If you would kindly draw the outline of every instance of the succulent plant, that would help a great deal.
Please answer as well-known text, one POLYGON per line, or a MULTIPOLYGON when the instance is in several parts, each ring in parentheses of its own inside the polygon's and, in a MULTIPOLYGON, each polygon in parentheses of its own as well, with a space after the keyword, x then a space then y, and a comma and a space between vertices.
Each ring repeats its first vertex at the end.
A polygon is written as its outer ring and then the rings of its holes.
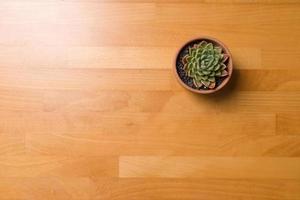
POLYGON ((195 86, 195 87, 199 88, 203 86, 207 88, 212 89, 216 87, 216 79, 219 77, 223 77, 228 75, 227 67, 225 63, 229 56, 223 53, 222 52, 222 48, 218 46, 215 46, 211 43, 205 41, 201 41, 200 43, 194 45, 188 49, 188 53, 183 57, 182 61, 184 65, 183 69, 184 69, 188 77, 191 77, 195 86))

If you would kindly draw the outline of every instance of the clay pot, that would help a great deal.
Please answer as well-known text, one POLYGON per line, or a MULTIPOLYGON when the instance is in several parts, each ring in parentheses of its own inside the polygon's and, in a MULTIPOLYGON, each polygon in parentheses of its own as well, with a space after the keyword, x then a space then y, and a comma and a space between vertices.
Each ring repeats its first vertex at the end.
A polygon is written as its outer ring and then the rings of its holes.
POLYGON ((204 36, 206 37, 200 37, 192 40, 183 45, 179 50, 176 57, 175 62, 174 69, 175 75, 180 84, 186 89, 195 93, 204 94, 214 93, 222 88, 227 84, 230 79, 232 75, 233 67, 232 60, 232 56, 230 52, 226 46, 220 41, 216 39, 209 37, 204 36), (224 54, 228 54, 228 59, 226 63, 227 67, 228 75, 213 89, 197 89, 192 87, 185 83, 179 75, 178 70, 178 66, 180 61, 181 63, 180 57, 181 59, 180 54, 189 46, 200 42, 204 40, 210 42, 214 45, 220 46, 223 50, 224 54))

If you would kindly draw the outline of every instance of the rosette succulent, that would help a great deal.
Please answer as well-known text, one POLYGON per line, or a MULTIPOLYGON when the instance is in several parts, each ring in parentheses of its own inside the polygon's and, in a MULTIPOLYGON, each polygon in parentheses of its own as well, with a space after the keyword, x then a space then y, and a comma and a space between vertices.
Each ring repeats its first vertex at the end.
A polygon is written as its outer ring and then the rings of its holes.
POLYGON ((203 86, 206 88, 212 89, 216 87, 216 79, 223 77, 228 75, 227 67, 225 63, 229 56, 223 53, 222 52, 222 48, 214 45, 205 41, 201 41, 200 43, 194 45, 188 49, 188 53, 183 57, 182 61, 184 65, 183 69, 184 69, 188 77, 192 78, 195 87, 199 88, 203 86))

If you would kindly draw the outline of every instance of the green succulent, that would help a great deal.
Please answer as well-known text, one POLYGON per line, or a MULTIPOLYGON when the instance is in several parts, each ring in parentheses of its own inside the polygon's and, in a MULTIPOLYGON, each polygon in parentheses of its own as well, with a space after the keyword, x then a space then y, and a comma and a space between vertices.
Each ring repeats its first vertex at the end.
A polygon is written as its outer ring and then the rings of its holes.
POLYGON ((204 87, 212 89, 216 87, 216 78, 223 77, 228 75, 227 67, 224 62, 228 59, 228 55, 222 53, 222 48, 214 45, 205 41, 201 41, 200 43, 194 45, 188 49, 188 54, 183 57, 182 61, 184 65, 184 69, 187 75, 192 78, 194 85, 198 88, 204 85, 204 87))

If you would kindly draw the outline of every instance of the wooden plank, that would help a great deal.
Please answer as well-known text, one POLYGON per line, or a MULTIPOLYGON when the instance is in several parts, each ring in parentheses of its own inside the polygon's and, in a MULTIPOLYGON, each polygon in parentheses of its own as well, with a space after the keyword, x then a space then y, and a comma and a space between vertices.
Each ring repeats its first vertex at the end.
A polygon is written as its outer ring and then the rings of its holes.
MULTIPOLYGON (((0 92, 1 98, 1 111, 43 111, 50 112, 64 110, 62 111, 74 110, 81 111, 87 109, 88 111, 105 112, 117 111, 122 112, 149 112, 190 113, 217 112, 222 111, 232 113, 240 112, 245 113, 295 112, 299 112, 300 108, 299 102, 300 98, 299 92, 290 91, 274 92, 258 91, 260 92, 240 92, 228 89, 215 95, 205 96, 195 95, 185 91, 176 92, 168 91, 117 91, 117 88, 110 90, 89 91, 87 88, 86 91, 60 90, 62 91, 51 90, 42 93, 42 85, 39 90, 31 90, 28 95, 27 90, 8 90, 0 92), (184 107, 182 104, 183 100, 185 103, 184 107), (24 94, 22 97, 17 94, 24 94)), ((87 87, 71 81, 70 84, 74 84, 77 87, 87 87)), ((55 88, 59 87, 57 82, 51 82, 55 88)), ((65 86, 70 87, 66 82, 65 86)), ((89 82, 92 80, 85 80, 89 82)))
MULTIPOLYGON (((219 107, 221 111, 228 112, 238 111, 241 112, 261 112, 259 111, 266 112, 297 112, 299 103, 297 92, 287 92, 283 95, 282 93, 278 92, 241 92, 236 95, 235 101, 230 101, 220 103, 219 107), (288 105, 289 106, 283 106, 288 105)), ((214 99, 217 101, 221 96, 216 95, 214 99)))
POLYGON ((299 181, 293 180, 239 180, 233 179, 229 180, 221 179, 196 179, 160 178, 151 179, 123 178, 94 178, 94 179, 78 177, 47 177, 41 178, 1 178, 0 185, 1 194, 5 194, 3 199, 7 200, 16 199, 88 199, 121 200, 134 199, 146 199, 144 200, 157 199, 207 199, 216 200, 224 198, 236 200, 244 199, 249 200, 254 198, 258 200, 266 200, 270 199, 279 200, 295 200, 299 198, 299 191, 300 185, 299 181))
POLYGON ((181 136, 194 137, 198 135, 204 136, 209 132, 219 136, 247 135, 260 136, 275 136, 275 124, 276 116, 272 114, 227 114, 206 112, 200 113, 182 113, 181 115, 162 112, 160 113, 147 113, 115 112, 114 111, 101 113, 101 112, 80 111, 60 112, 0 112, 0 116, 6 116, 0 123, 0 128, 3 132, 12 133, 23 135, 27 133, 40 134, 50 134, 73 135, 84 136, 88 138, 102 139, 107 138, 131 139, 137 136, 161 136, 174 137, 181 136))
POLYGON ((1 156, 0 159, 0 175, 1 179, 4 177, 33 178, 32 177, 118 177, 118 161, 116 157, 73 157, 51 156, 29 156, 25 155, 23 156, 1 156))
MULTIPOLYGON (((153 3, 134 3, 130 2, 120 3, 111 3, 85 2, 84 4, 80 4, 72 2, 27 2, 29 1, 23 3, 19 1, 20 2, 2 2, 1 17, 3 19, 3 23, 15 23, 19 24, 26 23, 61 23, 65 24, 76 23, 94 23, 94 19, 100 18, 102 19, 97 21, 101 24, 108 21, 125 22, 131 21, 135 22, 151 20, 158 18, 163 21, 167 19, 172 20, 177 20, 178 22, 191 20, 195 23, 210 23, 215 21, 216 19, 223 23, 229 19, 233 20, 238 15, 238 19, 236 18, 234 22, 241 23, 243 19, 243 13, 251 11, 255 6, 250 5, 244 6, 235 6, 238 8, 244 8, 244 10, 239 9, 235 9, 231 7, 225 8, 228 11, 232 11, 230 16, 226 13, 220 13, 214 18, 210 18, 211 13, 208 12, 211 11, 216 12, 224 9, 224 5, 216 6, 209 4, 193 4, 192 8, 190 4, 169 4, 168 6, 160 4, 157 5, 153 3), (179 6, 184 7, 181 11, 185 17, 177 19, 172 16, 176 13, 179 6), (207 16, 204 21, 199 21, 197 17, 203 16, 207 16), (83 9, 88 9, 89 12, 82 13, 83 9), (156 10, 161 11, 154 16, 156 10), (192 19, 188 19, 188 17, 196 17, 194 20, 192 19), (221 18, 227 15, 227 19, 221 18), (39 18, 34 17, 35 13, 39 18), (48 9, 43 9, 45 5, 48 9), (195 12, 198 8, 200 12, 195 12), (159 9, 164 8, 163 11, 159 9), (15 14, 19 11, 18 15, 15 14), (171 16, 168 19, 167 16, 171 16), (206 12, 202 14, 203 11, 206 12), (60 17, 61 19, 57 21, 60 17)), ((258 9, 249 20, 256 20, 255 17, 262 14, 258 9)), ((264 20, 272 20, 270 17, 264 20)), ((268 15, 267 11, 264 15, 268 15)))
POLYGON ((300 156, 299 137, 295 136, 285 136, 281 135, 277 136, 241 135, 236 134, 228 135, 224 135, 212 133, 208 135, 197 131, 191 133, 183 131, 178 132, 174 131, 169 133, 159 132, 155 134, 152 132, 138 130, 135 135, 134 128, 129 128, 129 131, 123 131, 117 135, 113 129, 112 133, 97 131, 92 132, 84 131, 77 133, 68 133, 63 132, 54 134, 48 132, 28 133, 26 137, 26 152, 35 155, 43 154, 44 155, 84 156, 133 155, 199 155, 228 156, 232 155, 239 156, 277 156, 282 157, 286 156, 295 157, 300 156))
POLYGON ((35 113, 31 114, 25 113, 19 116, 5 114, 9 118, 2 123, 9 123, 13 118, 18 125, 5 126, 7 131, 14 130, 16 127, 26 133, 26 138, 27 150, 33 153, 44 153, 50 155, 57 155, 59 151, 64 155, 86 155, 89 150, 93 151, 92 155, 117 155, 121 154, 123 149, 124 153, 132 153, 136 155, 140 152, 145 152, 157 154, 161 152, 165 154, 191 154, 195 153, 203 155, 206 151, 208 154, 227 155, 233 152, 239 155, 252 155, 251 151, 258 147, 253 153, 255 155, 289 155, 294 156, 298 154, 298 147, 279 152, 275 147, 283 142, 288 146, 287 142, 293 145, 298 143, 298 139, 288 138, 279 138, 275 137, 275 115, 249 114, 240 115, 226 114, 208 114, 215 120, 210 120, 206 113, 196 114, 184 114, 180 115, 163 113, 159 114, 127 113, 107 113, 79 112, 77 111, 72 113, 35 113), (97 148, 102 149, 106 149, 106 151, 96 150, 97 148), (206 133, 210 133, 209 137, 206 133))
MULTIPOLYGON (((49 1, 43 2, 20 2, 1 2, 2 7, 1 12, 2 23, 21 24, 31 23, 78 24, 85 24, 102 25, 107 23, 115 22, 119 24, 124 23, 143 23, 148 22, 153 23, 158 21, 160 22, 193 23, 194 25, 201 24, 216 26, 216 25, 225 24, 233 25, 237 24, 241 26, 245 25, 250 28, 250 27, 264 24, 263 30, 266 28, 274 28, 274 24, 283 25, 283 22, 291 23, 298 19, 294 12, 300 11, 298 7, 284 4, 275 5, 260 5, 262 9, 257 9, 257 4, 233 4, 230 7, 223 3, 218 5, 206 3, 192 3, 188 4, 178 3, 153 2, 147 3, 124 2, 120 3, 113 2, 107 3, 95 2, 85 2, 80 4, 75 2, 53 2, 49 1), (178 18, 175 16, 180 12, 182 17, 178 18), (249 24, 244 23, 247 17, 249 24), (279 15, 274 15, 275 12, 279 15), (86 10, 90 12, 83 12, 86 10)), ((281 34, 285 31, 281 29, 281 34)), ((251 30, 254 31, 261 31, 259 30, 251 30)))
MULTIPOLYGON (((2 130, 5 129, 6 129, 4 124, 4 127, 2 122, 2 125, 0 129, 0 156, 5 156, 20 155, 24 155, 26 151, 25 144, 25 134, 20 132, 13 128, 14 129, 8 128, 11 130, 7 131, 2 130)), ((10 127, 10 124, 8 124, 8 127, 10 127)))
MULTIPOLYGON (((27 29, 29 25, 23 24, 3 24, 0 28, 0 37, 6 40, 0 40, 1 44, 6 46, 11 45, 18 45, 22 46, 26 44, 31 46, 46 45, 69 46, 150 46, 179 47, 187 41, 202 35, 210 35, 223 41, 229 48, 234 47, 257 48, 278 48, 278 45, 285 45, 295 49, 298 44, 293 38, 297 36, 297 31, 291 32, 291 36, 285 38, 284 43, 280 42, 282 37, 289 33, 282 33, 279 35, 270 35, 274 30, 258 31, 259 29, 255 30, 255 27, 246 27, 240 28, 239 25, 233 26, 209 26, 202 24, 193 26, 186 24, 175 24, 168 26, 164 23, 143 23, 139 25, 133 24, 115 24, 108 27, 99 26, 93 26, 89 27, 88 25, 84 28, 79 24, 34 24, 30 25, 30 30, 27 29), (128 35, 135 35, 134 39, 128 39, 128 35), (277 46, 269 41, 279 41, 277 46), (237 35, 239 35, 239 40, 235 40, 237 35), (118 31, 122 28, 122 32, 118 31), (266 40, 267 37, 271 40, 266 40), (54 33, 52 30, 56 30, 54 33)), ((282 28, 288 28, 286 26, 282 28)))
POLYGON ((34 199, 43 199, 47 200, 54 199, 60 200, 67 199, 88 199, 92 197, 91 194, 92 193, 91 186, 92 186, 89 178, 85 177, 45 177, 23 178, 8 177, 0 179, 0 186, 1 198, 5 200, 34 199))
POLYGON ((62 25, 75 24, 79 24, 102 25, 106 23, 112 23, 114 22, 120 24, 126 22, 138 23, 148 21, 155 18, 155 3, 133 3, 129 2, 121 3, 115 3, 87 2, 80 3, 72 2, 60 2, 50 1, 40 2, 20 1, 18 2, 2 2, 1 4, 0 15, 2 24, 58 24, 62 25))
POLYGON ((299 198, 299 193, 300 185, 298 180, 262 180, 258 179, 254 180, 244 179, 246 180, 228 179, 198 179, 194 178, 190 179, 168 178, 122 178, 120 179, 94 179, 93 182, 98 186, 94 196, 96 197, 94 198, 119 200, 134 199, 144 199, 148 200, 157 199, 196 199, 204 200, 208 199, 210 200, 229 199, 238 200, 242 199, 249 200, 253 199, 262 200, 272 199, 277 200, 295 200, 299 198))
POLYGON ((237 4, 230 6, 220 4, 218 7, 213 4, 191 4, 161 3, 157 4, 153 3, 118 3, 99 4, 98 2, 86 3, 81 6, 75 3, 60 3, 58 7, 56 2, 51 4, 45 9, 38 14, 39 18, 34 18, 32 9, 44 8, 45 4, 33 3, 18 4, 14 3, 10 4, 4 4, 4 7, 12 7, 12 18, 4 19, 0 31, 0 38, 5 38, 5 40, 0 40, 0 44, 9 45, 87 45, 96 46, 101 45, 152 46, 179 46, 187 40, 200 35, 212 35, 224 41, 229 47, 233 46, 278 48, 280 46, 298 47, 299 43, 293 39, 299 35, 299 29, 295 25, 299 20, 298 16, 294 14, 299 12, 298 6, 284 5, 261 5, 259 10, 255 4, 237 4), (18 6, 21 10, 18 15, 13 15, 14 11, 18 6), (131 35, 135 35, 134 40, 127 38, 131 35), (82 12, 86 9, 91 9, 91 12, 82 12), (177 18, 178 13, 185 17, 177 18), (107 5, 111 10, 109 13, 106 9, 107 5), (290 25, 293 29, 293 31, 288 30, 290 25), (39 19, 43 23, 35 23, 39 19), (239 39, 235 40, 237 35, 239 35, 239 39), (14 19, 17 24, 13 24, 14 19), (256 26, 260 26, 259 30, 256 26), (282 37, 286 38, 282 41, 282 37), (287 35, 291 37, 285 37, 287 35))
POLYGON ((84 93, 78 97, 76 95, 72 96, 72 92, 63 94, 61 92, 57 93, 51 93, 48 95, 53 95, 53 99, 45 98, 44 102, 46 106, 50 106, 49 111, 56 111, 61 109, 61 108, 69 110, 78 110, 87 109, 91 111, 104 112, 118 111, 121 112, 151 112, 186 113, 220 112, 219 111, 232 113, 241 112, 245 113, 284 112, 296 112, 300 110, 300 94, 296 92, 234 92, 234 90, 210 96, 201 96, 192 94, 185 91, 179 92, 155 91, 140 92, 138 91, 127 92, 121 91, 99 91, 99 93, 90 94, 90 97, 84 93), (185 102, 183 106, 182 102, 185 102))
POLYGON ((121 134, 110 137, 99 133, 100 136, 93 134, 88 134, 85 132, 73 134, 30 133, 26 135, 26 152, 30 155, 51 155, 56 156, 60 155, 67 156, 100 156, 123 155, 168 155, 189 156, 193 155, 206 156, 262 156, 269 157, 273 156, 284 157, 299 157, 300 153, 299 143, 300 144, 299 136, 264 136, 240 135, 224 136, 211 134, 205 136, 197 131, 193 134, 186 132, 186 135, 182 134, 178 134, 174 131, 174 135, 164 133, 160 136, 148 134, 144 135, 140 134, 136 135, 132 133, 129 137, 125 131, 125 136, 121 134))
POLYGON ((300 113, 290 113, 284 112, 286 113, 281 113, 277 114, 276 127, 277 130, 276 130, 278 134, 291 135, 299 135, 300 133, 300 124, 299 120, 300 116, 300 113))
POLYGON ((178 157, 132 156, 121 156, 119 160, 119 177, 170 177, 168 178, 176 177, 220 178, 229 179, 260 179, 264 178, 271 179, 300 179, 300 174, 299 170, 300 166, 300 158, 263 158, 221 157, 178 157))
MULTIPOLYGON (((42 110, 43 108, 43 94, 41 91, 24 89, 20 89, 11 90, 4 87, 6 86, 2 86, 0 90, 0 110, 20 111, 21 110, 31 111, 42 110)), ((18 82, 14 78, 6 77, 5 80, 9 82, 18 82)), ((6 116, 1 116, 4 117, 6 116)))
MULTIPOLYGON (((268 4, 275 5, 279 4, 282 5, 298 5, 300 1, 296 0, 246 0, 242 1, 234 0, 185 0, 184 2, 185 4, 194 3, 216 4, 243 4, 266 5, 270 5, 268 4)), ((182 3, 182 1, 180 0, 69 0, 66 2, 71 3, 86 3, 90 2, 95 3, 147 3, 182 3)), ((42 1, 36 0, 26 0, 25 2, 31 3, 35 2, 49 4, 49 2, 53 3, 62 2, 59 0, 49 0, 41 2, 42 1)), ((11 0, 10 3, 15 2, 20 3, 20 2, 24 3, 24 1, 22 0, 11 0)))
POLYGON ((262 59, 261 64, 262 65, 264 69, 280 69, 284 70, 288 69, 293 70, 298 70, 300 65, 300 51, 297 50, 292 48, 287 47, 284 47, 280 48, 266 48, 262 50, 261 55, 262 59), (278 59, 278 58, 282 58, 283 59, 278 59), (276 60, 276 62, 273 61, 276 60))

